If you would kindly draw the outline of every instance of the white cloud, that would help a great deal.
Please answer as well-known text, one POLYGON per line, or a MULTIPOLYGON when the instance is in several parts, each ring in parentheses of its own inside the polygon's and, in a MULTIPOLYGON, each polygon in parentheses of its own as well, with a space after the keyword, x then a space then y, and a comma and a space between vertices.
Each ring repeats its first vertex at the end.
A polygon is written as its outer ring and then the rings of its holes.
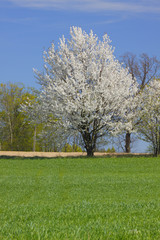
POLYGON ((32 21, 36 19, 32 18, 0 18, 0 22, 16 23, 29 23, 34 22, 32 21))
POLYGON ((36 8, 56 9, 65 10, 69 10, 90 11, 112 11, 123 12, 150 13, 159 13, 160 11, 160 0, 133 0, 129 1, 125 0, 120 1, 120 0, 90 0, 6 0, 21 7, 36 8))

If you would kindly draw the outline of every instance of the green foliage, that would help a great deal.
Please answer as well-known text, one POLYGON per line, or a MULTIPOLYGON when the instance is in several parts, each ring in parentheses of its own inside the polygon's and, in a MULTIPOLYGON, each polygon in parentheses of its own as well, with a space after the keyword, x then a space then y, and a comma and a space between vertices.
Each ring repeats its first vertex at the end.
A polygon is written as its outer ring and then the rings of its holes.
POLYGON ((114 147, 110 148, 112 149, 108 148, 106 152, 109 153, 115 153, 116 152, 114 147))
POLYGON ((22 103, 23 103, 29 98, 33 98, 34 96, 30 93, 25 91, 24 87, 23 86, 19 86, 15 84, 1 84, 0 87, 0 136, 1 150, 5 150, 30 151, 32 150, 32 142, 33 132, 32 127, 29 123, 29 121, 27 121, 26 122, 24 113, 20 111, 20 107, 22 103))
POLYGON ((73 147, 73 152, 83 152, 81 147, 76 144, 73 144, 72 149, 73 147))
POLYGON ((70 144, 66 143, 62 149, 61 151, 64 152, 72 152, 73 150, 72 146, 70 144))
MULTIPOLYGON (((59 151, 58 145, 62 146, 59 142, 61 141, 60 137, 56 135, 56 127, 54 127, 57 121, 52 114, 48 115, 45 122, 41 119, 42 112, 37 110, 36 107, 39 103, 37 99, 38 91, 33 90, 31 91, 25 89, 24 86, 8 83, 10 84, 0 84, 0 150, 7 151, 59 151)), ((74 150, 77 151, 82 151, 79 147, 75 145, 74 150)), ((70 151, 68 145, 67 147, 67 151, 70 151)))
POLYGON ((82 152, 82 151, 81 147, 76 144, 71 145, 67 143, 66 143, 62 149, 60 150, 63 152, 82 152))
POLYGON ((53 240, 62 240, 66 239, 73 240, 86 240, 90 239, 95 240, 99 239, 118 240, 122 239, 127 240, 160 240, 160 223, 159 219, 160 213, 159 203, 160 193, 159 183, 160 173, 160 159, 139 157, 137 158, 81 158, 33 159, 4 159, 0 160, 0 171, 1 181, 0 190, 1 194, 0 201, 1 210, 0 227, 0 239, 7 240, 36 240, 40 239, 53 240))

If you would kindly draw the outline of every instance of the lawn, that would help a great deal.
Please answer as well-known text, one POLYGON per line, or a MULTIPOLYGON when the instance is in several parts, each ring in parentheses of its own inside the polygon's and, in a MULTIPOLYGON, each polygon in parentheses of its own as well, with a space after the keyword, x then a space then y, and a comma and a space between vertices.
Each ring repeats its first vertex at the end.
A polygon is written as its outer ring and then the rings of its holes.
POLYGON ((47 240, 62 239, 67 240, 89 240, 98 240, 102 239, 106 240, 127 239, 131 240, 140 239, 146 240, 151 239, 156 240, 160 240, 160 158, 144 157, 115 157, 111 158, 66 158, 44 159, 4 159, 0 159, 0 239, 5 240, 13 239, 28 240, 36 239, 47 240))

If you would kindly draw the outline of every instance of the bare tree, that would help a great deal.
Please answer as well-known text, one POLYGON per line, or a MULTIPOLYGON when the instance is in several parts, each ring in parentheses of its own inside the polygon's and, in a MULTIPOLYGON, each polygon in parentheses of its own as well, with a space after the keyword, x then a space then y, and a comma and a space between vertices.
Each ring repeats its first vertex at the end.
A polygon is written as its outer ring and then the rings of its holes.
MULTIPOLYGON (((158 57, 150 57, 145 53, 141 54, 139 57, 139 58, 135 55, 129 52, 121 56, 121 61, 126 68, 128 68, 133 80, 138 82, 139 86, 139 91, 141 91, 151 80, 155 78, 160 68, 160 61, 156 58, 158 57)), ((131 132, 127 131, 126 133, 125 142, 125 152, 129 153, 131 150, 131 145, 130 147, 131 141, 131 132)))

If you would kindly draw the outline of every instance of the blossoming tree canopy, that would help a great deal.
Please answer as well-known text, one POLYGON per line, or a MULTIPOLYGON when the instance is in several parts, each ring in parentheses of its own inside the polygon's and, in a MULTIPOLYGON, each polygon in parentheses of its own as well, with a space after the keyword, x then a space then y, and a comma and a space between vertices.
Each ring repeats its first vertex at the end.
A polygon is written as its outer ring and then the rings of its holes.
MULTIPOLYGON (((79 27, 70 27, 70 39, 66 40, 64 36, 59 41, 58 49, 54 49, 56 45, 52 44, 48 51, 44 53, 45 70, 45 74, 36 71, 37 77, 42 87, 42 92, 41 97, 45 106, 46 112, 52 112, 54 116, 60 119, 63 127, 69 131, 77 131, 81 134, 88 156, 93 156, 96 146, 97 139, 107 132, 110 133, 116 133, 122 130, 125 124, 130 128, 130 122, 126 120, 131 118, 127 113, 127 107, 133 102, 133 98, 137 91, 137 87, 127 69, 124 69, 120 63, 115 58, 113 54, 114 51, 111 45, 111 41, 107 35, 104 35, 102 41, 98 40, 98 38, 92 31, 88 34, 79 27)), ((130 110, 130 115, 132 114, 130 110)))
POLYGON ((139 119, 139 123, 137 126, 138 130, 141 134, 142 135, 142 139, 151 143, 153 149, 154 155, 156 155, 160 154, 160 80, 158 79, 153 79, 148 85, 147 84, 140 95, 139 93, 139 110, 138 115, 139 119))

